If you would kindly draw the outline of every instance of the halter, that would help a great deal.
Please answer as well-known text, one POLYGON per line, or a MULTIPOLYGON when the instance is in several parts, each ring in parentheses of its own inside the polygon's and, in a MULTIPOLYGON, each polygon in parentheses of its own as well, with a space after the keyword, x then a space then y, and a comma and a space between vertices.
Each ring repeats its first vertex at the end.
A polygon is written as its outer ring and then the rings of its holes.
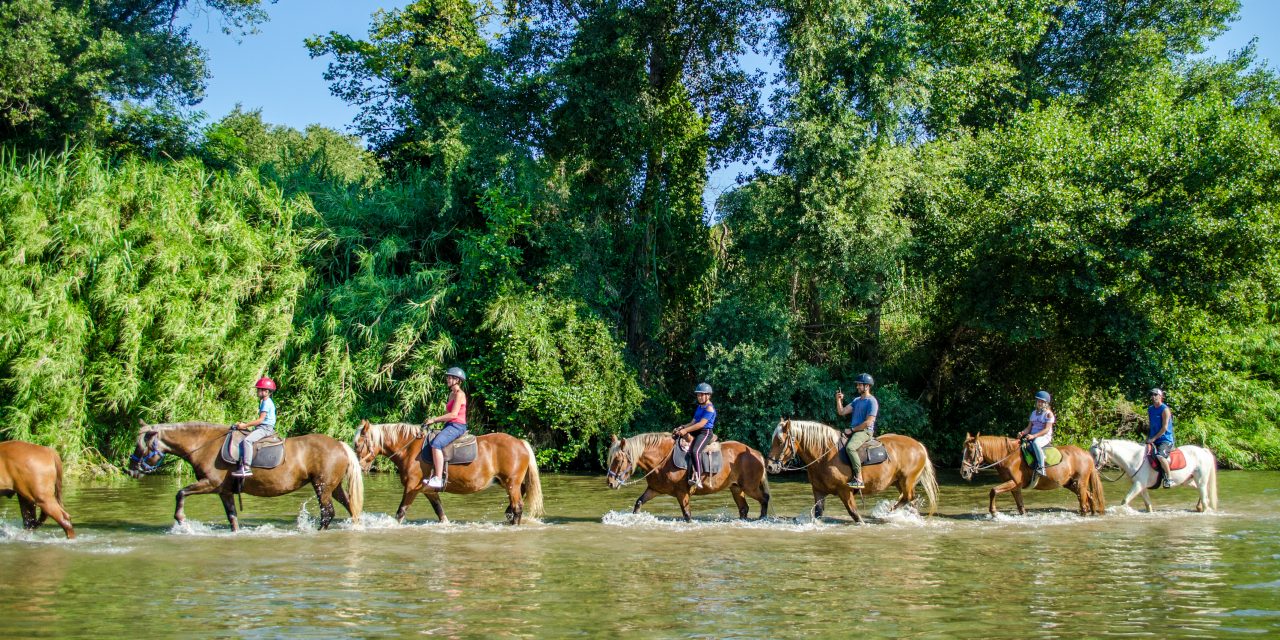
POLYGON ((1118 462, 1114 465, 1120 470, 1120 474, 1112 478, 1108 478, 1100 472, 1106 467, 1108 462, 1111 462, 1112 453, 1106 445, 1100 440, 1097 446, 1098 456, 1094 457, 1095 467, 1098 471, 1101 478, 1107 482, 1114 482, 1127 475, 1123 467, 1118 462))
POLYGON ((635 471, 637 465, 625 448, 620 448, 619 451, 627 460, 627 466, 622 472, 615 472, 610 469, 607 473, 607 478, 611 480, 616 480, 620 483, 618 487, 626 486, 640 482, 657 471, 660 467, 656 466, 648 471, 646 474, 635 480, 629 481, 625 480, 635 471))
POLYGON ((159 470, 162 465, 166 453, 158 449, 156 444, 159 439, 157 435, 151 442, 148 450, 144 455, 140 457, 135 453, 130 456, 131 462, 136 464, 140 472, 144 474, 149 474, 159 470), (152 464, 146 461, 152 458, 156 458, 156 462, 152 464))
POLYGON ((962 474, 966 471, 973 475, 980 471, 992 468, 1002 463, 1007 460, 1018 452, 1020 448, 1016 448, 1010 453, 1001 459, 989 464, 980 466, 977 461, 983 460, 984 456, 979 438, 974 439, 976 461, 970 462, 967 455, 962 457, 962 474))

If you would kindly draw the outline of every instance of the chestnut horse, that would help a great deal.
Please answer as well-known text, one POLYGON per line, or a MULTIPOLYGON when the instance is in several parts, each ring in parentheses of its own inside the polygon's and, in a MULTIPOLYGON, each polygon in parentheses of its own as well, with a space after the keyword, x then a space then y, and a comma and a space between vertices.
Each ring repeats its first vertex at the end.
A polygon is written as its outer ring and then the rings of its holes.
MULTIPOLYGON (((349 511, 353 522, 358 522, 362 511, 364 489, 360 463, 353 450, 344 443, 321 433, 286 438, 283 462, 273 469, 254 469, 251 477, 243 478, 242 492, 261 497, 274 497, 290 493, 307 484, 312 485, 320 505, 320 529, 327 529, 334 516, 333 498, 349 511), (345 491, 342 486, 344 476, 348 485, 345 491)), ((171 453, 191 463, 197 481, 182 488, 176 494, 175 521, 185 523, 184 505, 187 495, 218 493, 233 531, 240 529, 234 501, 237 478, 230 475, 234 467, 221 459, 220 450, 229 430, 227 425, 200 422, 142 425, 138 433, 136 449, 128 471, 135 477, 157 470, 165 455, 171 453)))
POLYGON ((748 518, 749 506, 744 496, 749 496, 760 504, 760 519, 767 517, 770 492, 762 454, 740 442, 726 441, 720 443, 723 463, 720 473, 706 476, 700 489, 688 484, 688 475, 692 470, 677 469, 672 459, 674 440, 670 432, 648 432, 634 435, 621 440, 615 435, 608 454, 608 486, 619 490, 637 469, 645 471, 646 489, 635 502, 632 513, 637 513, 643 504, 659 494, 670 495, 676 498, 685 520, 690 522, 689 496, 712 494, 729 487, 742 519, 748 518))
POLYGON ((62 500, 63 469, 60 457, 54 449, 21 441, 0 442, 0 497, 17 496, 25 529, 33 530, 41 525, 50 515, 62 527, 68 539, 75 538, 75 533, 69 516, 63 507, 62 500), (37 506, 41 510, 38 518, 36 512, 37 506))
MULTIPOLYGON (((811 485, 814 498, 814 518, 822 518, 825 496, 833 494, 838 496, 855 522, 862 522, 854 500, 857 491, 846 486, 852 475, 852 468, 839 458, 841 432, 836 428, 817 422, 782 419, 774 430, 769 457, 769 473, 780 473, 791 460, 799 457, 811 485)), ((932 463, 924 446, 913 438, 897 434, 887 434, 876 437, 887 450, 888 460, 879 464, 862 466, 863 494, 875 494, 894 485, 901 494, 892 511, 915 500, 915 486, 920 484, 926 495, 931 516, 936 510, 938 487, 932 463)))
MULTIPOLYGON (((997 495, 1011 491, 1020 515, 1026 513, 1021 491, 1033 470, 1023 459, 1020 442, 1015 437, 967 435, 963 448, 961 476, 970 481, 975 474, 985 468, 995 467, 1002 482, 990 491, 989 513, 995 515, 997 511, 995 504, 997 495)), ((1089 513, 1100 514, 1105 513, 1105 501, 1100 475, 1090 454, 1076 446, 1057 446, 1062 455, 1062 462, 1046 469, 1045 475, 1038 478, 1033 488, 1041 491, 1064 487, 1075 493, 1079 501, 1079 513, 1083 516, 1089 513)))
POLYGON ((539 471, 533 449, 528 442, 505 433, 490 433, 477 436, 477 452, 475 461, 465 465, 448 465, 448 478, 443 490, 427 488, 422 482, 429 474, 431 464, 418 459, 424 445, 421 425, 405 423, 372 424, 367 420, 362 420, 355 437, 355 449, 363 466, 367 470, 378 455, 386 456, 395 464, 403 489, 403 496, 396 514, 397 521, 403 522, 409 507, 419 493, 425 494, 441 523, 448 522, 439 496, 441 492, 467 494, 478 492, 490 486, 495 480, 505 488, 509 499, 506 518, 510 524, 520 524, 524 515, 534 518, 543 516, 543 502, 539 471))

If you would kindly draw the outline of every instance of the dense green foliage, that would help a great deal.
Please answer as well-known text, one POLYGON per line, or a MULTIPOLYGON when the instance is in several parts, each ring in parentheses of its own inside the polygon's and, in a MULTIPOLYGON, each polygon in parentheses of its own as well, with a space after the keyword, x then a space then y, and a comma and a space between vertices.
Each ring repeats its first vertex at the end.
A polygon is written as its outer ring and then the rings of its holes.
MULTIPOLYGON (((247 385, 262 372, 277 375, 282 429, 347 437, 357 420, 414 421, 442 409, 444 367, 468 368, 472 425, 529 437, 550 466, 591 465, 609 434, 671 428, 692 412, 691 386, 704 379, 715 386, 721 436, 763 446, 780 415, 834 420, 833 394, 862 369, 877 375, 882 429, 917 436, 948 462, 966 431, 1009 433, 1020 427, 1037 388, 1054 391, 1061 442, 1145 432, 1145 389, 1168 388, 1182 441, 1208 444, 1232 467, 1280 467, 1280 249, 1280 81, 1245 50, 1224 61, 1195 57, 1238 11, 1236 0, 891 0, 506 3, 424 0, 374 16, 366 39, 332 32, 307 41, 312 55, 327 57, 333 93, 360 107, 355 129, 370 145, 321 127, 293 131, 239 110, 208 126, 168 106, 198 99, 203 60, 170 16, 188 3, 22 1, 0 7, 1 54, 0 69, 32 68, 34 76, 0 75, 0 140, 9 145, 0 186, 0 394, 6 435, 55 444, 74 459, 89 447, 117 460, 135 419, 231 418, 252 407, 247 385), (761 155, 775 158, 706 210, 702 198, 711 168, 761 155), (742 54, 755 46, 776 56, 775 79, 741 68, 742 54), (42 157, 31 148, 61 149, 67 133, 86 150, 42 157)), ((205 3, 241 31, 265 17, 257 0, 205 3)))

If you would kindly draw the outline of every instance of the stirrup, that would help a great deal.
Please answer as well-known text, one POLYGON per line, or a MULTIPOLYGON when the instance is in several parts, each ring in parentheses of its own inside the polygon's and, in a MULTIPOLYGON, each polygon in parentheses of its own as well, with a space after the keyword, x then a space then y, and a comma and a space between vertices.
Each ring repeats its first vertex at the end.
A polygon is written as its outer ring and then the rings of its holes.
POLYGON ((245 467, 241 467, 231 472, 232 477, 251 477, 253 474, 249 468, 245 467))
POLYGON ((846 486, 852 489, 861 489, 865 488, 865 484, 858 478, 854 478, 849 481, 846 486))
POLYGON ((1173 488, 1175 485, 1173 481, 1170 477, 1166 477, 1162 483, 1163 488, 1173 488))
POLYGON ((440 489, 444 487, 444 482, 442 478, 436 478, 432 477, 423 481, 424 486, 431 489, 440 489))

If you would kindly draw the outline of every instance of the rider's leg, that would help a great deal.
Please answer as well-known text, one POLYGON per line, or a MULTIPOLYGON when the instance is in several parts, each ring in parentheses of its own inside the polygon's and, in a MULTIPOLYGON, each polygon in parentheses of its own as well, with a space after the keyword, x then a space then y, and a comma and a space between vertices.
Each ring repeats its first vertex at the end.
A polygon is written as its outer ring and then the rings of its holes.
POLYGON ((442 449, 466 432, 466 425, 450 421, 430 443, 433 467, 431 477, 424 481, 431 488, 442 488, 445 465, 442 449))
POLYGON ((1170 465, 1169 456, 1172 448, 1170 444, 1156 444, 1156 458, 1157 462, 1161 467, 1164 473, 1164 478, 1163 487, 1168 488, 1173 486, 1172 478, 1170 476, 1170 465))
POLYGON ((240 474, 245 475, 252 475, 250 468, 252 460, 254 456, 254 443, 268 436, 271 432, 268 429, 256 428, 247 435, 242 441, 240 445, 241 449, 240 474))
POLYGON ((703 429, 698 432, 695 437, 691 449, 691 454, 693 461, 689 483, 701 488, 702 486, 701 477, 703 472, 701 461, 701 454, 711 436, 711 430, 703 429))
POLYGON ((846 445, 846 452, 848 455, 852 469, 852 476, 849 484, 855 488, 862 488, 855 486, 862 482, 862 466, 858 450, 862 445, 870 439, 870 435, 866 430, 855 432, 851 435, 846 445))

